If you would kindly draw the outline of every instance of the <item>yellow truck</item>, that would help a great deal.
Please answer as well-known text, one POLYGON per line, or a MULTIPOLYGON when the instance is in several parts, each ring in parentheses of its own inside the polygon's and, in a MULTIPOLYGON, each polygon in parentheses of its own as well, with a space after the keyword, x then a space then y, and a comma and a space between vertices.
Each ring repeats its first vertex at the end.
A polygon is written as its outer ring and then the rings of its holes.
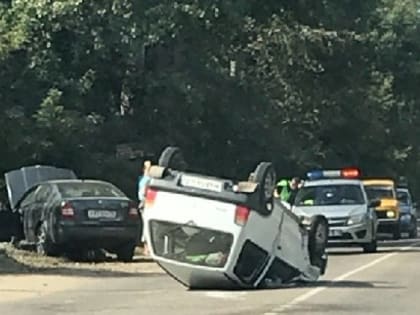
POLYGON ((367 196, 369 200, 381 200, 381 205, 375 208, 378 220, 378 232, 387 233, 391 233, 396 241, 401 238, 400 225, 400 207, 398 202, 395 182, 391 179, 365 179, 363 182, 367 196))

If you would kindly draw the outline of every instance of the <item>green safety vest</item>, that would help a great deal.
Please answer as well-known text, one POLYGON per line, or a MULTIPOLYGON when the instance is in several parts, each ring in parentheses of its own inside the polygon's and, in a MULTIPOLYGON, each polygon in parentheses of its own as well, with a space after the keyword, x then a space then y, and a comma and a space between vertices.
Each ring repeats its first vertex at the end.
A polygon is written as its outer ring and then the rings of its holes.
POLYGON ((291 191, 289 188, 289 184, 288 180, 284 179, 277 183, 277 187, 282 187, 281 190, 280 195, 280 199, 284 201, 286 201, 288 200, 291 193, 291 191))

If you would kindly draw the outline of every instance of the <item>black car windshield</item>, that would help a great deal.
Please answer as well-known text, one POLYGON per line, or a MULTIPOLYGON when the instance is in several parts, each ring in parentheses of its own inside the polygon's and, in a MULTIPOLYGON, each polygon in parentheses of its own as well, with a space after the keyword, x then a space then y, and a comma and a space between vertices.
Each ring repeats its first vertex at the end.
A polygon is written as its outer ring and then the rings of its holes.
POLYGON ((365 188, 366 193, 370 201, 371 200, 372 200, 384 198, 395 198, 392 186, 367 185, 365 188))
POLYGON ((329 185, 309 186, 301 188, 298 193, 294 204, 297 206, 303 206, 346 205, 356 205, 365 204, 364 199, 362 191, 360 186, 352 184, 338 184, 336 185, 329 185))
POLYGON ((57 184, 59 190, 63 198, 68 198, 91 197, 125 197, 124 193, 114 186, 108 183, 100 182, 69 182, 65 183, 61 183, 57 184))
POLYGON ((399 201, 401 205, 406 206, 410 205, 409 196, 408 192, 403 190, 398 190, 397 193, 398 201, 399 201))

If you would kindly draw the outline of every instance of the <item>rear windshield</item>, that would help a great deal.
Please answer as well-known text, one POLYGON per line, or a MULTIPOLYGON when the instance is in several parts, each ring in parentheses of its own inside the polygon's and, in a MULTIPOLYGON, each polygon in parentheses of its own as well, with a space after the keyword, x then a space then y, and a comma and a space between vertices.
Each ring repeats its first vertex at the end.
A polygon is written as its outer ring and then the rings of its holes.
POLYGON ((359 185, 346 184, 344 185, 331 185, 309 186, 301 188, 297 194, 296 199, 294 204, 297 206, 310 206, 333 205, 356 205, 365 204, 364 199, 362 191, 359 185))
POLYGON ((365 190, 369 199, 371 200, 385 198, 395 198, 394 190, 392 186, 380 185, 367 185, 366 187, 365 185, 365 190))
POLYGON ((156 255, 169 259, 185 263, 210 267, 224 267, 232 245, 233 239, 232 234, 202 228, 194 226, 184 225, 154 220, 150 223, 153 249, 156 255))
POLYGON ((57 184, 59 191, 64 198, 92 197, 125 197, 125 194, 113 185, 108 183, 77 182, 75 183, 63 183, 57 184))

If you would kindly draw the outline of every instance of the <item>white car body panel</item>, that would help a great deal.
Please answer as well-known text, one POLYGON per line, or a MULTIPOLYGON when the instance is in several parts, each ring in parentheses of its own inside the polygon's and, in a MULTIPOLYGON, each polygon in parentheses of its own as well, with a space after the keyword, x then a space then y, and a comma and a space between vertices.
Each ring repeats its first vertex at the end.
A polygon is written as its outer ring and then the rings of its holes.
POLYGON ((302 280, 316 280, 320 275, 319 269, 311 266, 308 251, 308 239, 306 231, 302 232, 299 227, 296 217, 278 200, 270 216, 263 216, 256 211, 251 210, 246 226, 239 226, 234 222, 236 206, 235 204, 175 193, 159 191, 153 204, 145 207, 144 214, 146 240, 148 244, 152 244, 150 225, 153 220, 185 224, 233 234, 233 242, 228 259, 224 267, 220 268, 195 265, 165 258, 156 254, 152 245, 150 249, 152 258, 158 262, 160 266, 178 280, 191 286, 202 285, 217 282, 219 287, 228 286, 233 281, 243 287, 256 287, 262 281, 270 263, 268 263, 258 280, 250 285, 243 284, 235 274, 234 269, 243 246, 246 240, 250 240, 269 253, 271 263, 277 257, 300 271, 302 280))

